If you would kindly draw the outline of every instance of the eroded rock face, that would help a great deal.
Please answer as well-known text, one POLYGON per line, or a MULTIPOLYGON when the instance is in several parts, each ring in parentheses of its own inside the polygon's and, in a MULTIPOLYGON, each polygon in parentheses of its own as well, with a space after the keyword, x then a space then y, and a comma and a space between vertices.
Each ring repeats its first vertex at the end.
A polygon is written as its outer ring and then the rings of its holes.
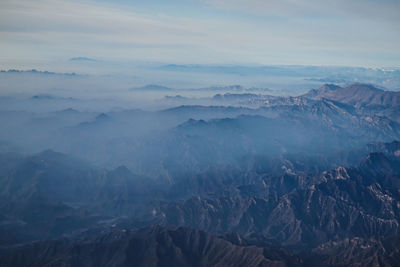
MULTIPOLYGON (((326 259, 327 264, 340 264, 344 246, 353 246, 361 251, 343 258, 343 262, 363 254, 364 241, 377 246, 386 239, 399 235, 400 201, 398 193, 400 177, 399 160, 394 154, 397 142, 380 147, 380 152, 369 153, 357 167, 338 167, 318 174, 305 174, 297 163, 284 159, 269 162, 268 172, 262 168, 254 168, 258 163, 233 170, 228 166, 213 169, 203 174, 181 178, 161 192, 158 187, 147 187, 140 177, 134 176, 128 169, 121 167, 110 172, 100 171, 78 164, 56 153, 51 158, 57 163, 60 159, 63 164, 49 164, 51 152, 22 162, 3 181, 3 203, 0 207, 8 215, 2 218, 2 245, 28 242, 37 239, 50 239, 68 236, 67 241, 39 242, 32 247, 36 253, 43 253, 45 260, 48 255, 40 250, 58 252, 60 246, 64 254, 52 256, 68 261, 76 251, 85 250, 88 242, 95 252, 105 244, 112 253, 114 245, 123 251, 128 249, 130 237, 148 254, 148 258, 172 257, 177 265, 191 263, 179 253, 207 235, 203 231, 223 236, 227 233, 238 233, 237 237, 222 238, 241 248, 232 253, 250 260, 244 264, 262 264, 265 260, 257 249, 242 248, 254 245, 263 250, 273 245, 286 247, 296 253, 313 250, 312 255, 302 256, 304 260, 326 259), (65 164, 70 168, 60 177, 72 177, 68 180, 57 180, 69 186, 56 188, 67 191, 57 195, 51 189, 51 175, 63 170, 65 164), (189 238, 193 233, 183 228, 142 230, 128 230, 139 225, 145 226, 156 222, 166 228, 172 225, 197 228, 194 240, 189 238), (178 246, 161 256, 153 254, 159 249, 164 251, 163 244, 157 243, 161 238, 168 243, 168 248, 178 246), (76 185, 73 177, 76 172, 90 177, 76 185), (158 201, 141 203, 145 196, 159 197, 158 201), (89 189, 86 195, 74 190, 74 185, 83 190, 89 189), (80 206, 74 207, 67 200, 79 200, 80 206), (86 234, 82 237, 78 234, 90 229, 97 234, 86 234), (112 214, 134 214, 123 219, 112 214), (327 256, 333 249, 339 258, 327 256), (169 235, 186 236, 181 241, 169 235), (148 243, 160 248, 147 250, 148 243), (379 243, 367 241, 376 236, 379 243), (24 187, 14 187, 14 183, 22 183, 24 187), (113 234, 119 242, 111 243, 113 234), (244 256, 244 251, 256 256, 244 256), (24 176, 21 172, 37 174, 24 176), (347 239, 355 241, 345 243, 347 239)), ((108 259, 127 260, 122 255, 106 254, 108 259)), ((198 255, 198 261, 210 260, 208 253, 198 255)), ((4 250, 3 255, 7 260, 13 260, 7 255, 15 250, 4 250)), ((366 264, 373 264, 377 258, 373 256, 366 264)), ((95 265, 94 258, 87 266, 95 265)), ((145 264, 159 264, 143 260, 145 264)), ((98 258, 88 252, 90 257, 98 258)), ((395 252, 395 245, 390 248, 395 252)))
POLYGON ((239 195, 212 198, 208 197, 193 197, 183 201, 161 205, 156 213, 165 225, 173 224, 177 225, 192 226, 206 231, 220 233, 228 231, 236 231, 246 236, 255 233, 262 234, 265 238, 273 239, 286 246, 312 247, 330 240, 340 240, 347 237, 362 237, 379 236, 383 238, 399 234, 400 205, 397 188, 400 177, 398 168, 399 162, 388 159, 382 154, 374 153, 367 156, 362 162, 358 168, 349 168, 339 167, 331 171, 324 172, 317 183, 302 187, 298 186, 289 192, 281 191, 280 196, 267 191, 267 197, 250 197, 239 195))
POLYGON ((307 259, 305 264, 308 265, 322 264, 325 266, 396 266, 400 265, 400 253, 399 249, 400 245, 399 240, 399 236, 397 236, 381 240, 374 238, 361 238, 357 237, 353 238, 347 238, 341 241, 324 243, 316 248, 312 251, 313 256, 307 259))

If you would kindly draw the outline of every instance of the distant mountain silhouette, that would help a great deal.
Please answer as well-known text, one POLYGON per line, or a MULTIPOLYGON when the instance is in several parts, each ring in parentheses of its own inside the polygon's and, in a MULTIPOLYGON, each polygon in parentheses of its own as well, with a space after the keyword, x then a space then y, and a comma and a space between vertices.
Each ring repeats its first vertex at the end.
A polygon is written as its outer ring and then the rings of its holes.
POLYGON ((130 90, 135 91, 172 91, 173 89, 171 88, 159 85, 145 85, 147 86, 131 88, 130 90))
POLYGON ((75 57, 68 59, 71 61, 81 61, 92 62, 96 62, 97 60, 91 58, 85 57, 75 57))

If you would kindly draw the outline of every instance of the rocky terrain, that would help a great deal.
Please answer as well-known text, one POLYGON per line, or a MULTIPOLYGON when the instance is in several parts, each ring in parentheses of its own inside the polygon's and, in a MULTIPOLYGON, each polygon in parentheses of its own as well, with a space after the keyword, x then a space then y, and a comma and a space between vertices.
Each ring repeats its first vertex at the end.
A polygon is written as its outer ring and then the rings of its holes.
POLYGON ((1 111, 0 115, 7 131, 0 131, 0 266, 317 266, 396 266, 400 264, 400 130, 398 93, 380 90, 370 85, 354 84, 344 87, 327 85, 298 97, 281 97, 251 94, 218 95, 213 98, 222 105, 185 105, 186 98, 175 99, 180 106, 157 111, 127 110, 98 113, 78 111, 71 109, 41 114, 16 111, 1 111))

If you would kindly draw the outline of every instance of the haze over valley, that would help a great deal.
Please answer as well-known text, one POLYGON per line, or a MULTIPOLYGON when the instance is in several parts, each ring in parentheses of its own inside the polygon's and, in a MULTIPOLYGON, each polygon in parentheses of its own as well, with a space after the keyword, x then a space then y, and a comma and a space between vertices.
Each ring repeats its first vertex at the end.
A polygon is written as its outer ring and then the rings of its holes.
POLYGON ((360 0, 325 2, 311 0, 291 1, 135 1, 67 0, 9 1, 0 2, 0 218, 0 266, 302 266, 400 266, 400 103, 399 4, 395 1, 360 0))

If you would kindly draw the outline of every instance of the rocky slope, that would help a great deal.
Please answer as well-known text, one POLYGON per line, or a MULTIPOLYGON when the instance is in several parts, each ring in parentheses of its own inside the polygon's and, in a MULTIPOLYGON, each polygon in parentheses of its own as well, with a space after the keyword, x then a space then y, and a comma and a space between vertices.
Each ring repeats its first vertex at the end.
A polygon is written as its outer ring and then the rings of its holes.
POLYGON ((386 91, 377 88, 372 85, 362 84, 354 84, 344 87, 340 87, 333 85, 327 84, 316 90, 312 90, 303 96, 308 98, 317 99, 325 98, 344 103, 353 105, 357 107, 381 107, 385 108, 392 107, 400 107, 400 92, 386 91))
POLYGON ((66 240, 41 242, 21 247, 0 250, 0 266, 147 266, 251 266, 298 266, 302 263, 299 258, 281 249, 267 248, 235 245, 228 241, 201 231, 184 228, 167 228, 153 227, 139 230, 122 229, 106 232, 91 238, 86 238, 77 242, 66 240))

